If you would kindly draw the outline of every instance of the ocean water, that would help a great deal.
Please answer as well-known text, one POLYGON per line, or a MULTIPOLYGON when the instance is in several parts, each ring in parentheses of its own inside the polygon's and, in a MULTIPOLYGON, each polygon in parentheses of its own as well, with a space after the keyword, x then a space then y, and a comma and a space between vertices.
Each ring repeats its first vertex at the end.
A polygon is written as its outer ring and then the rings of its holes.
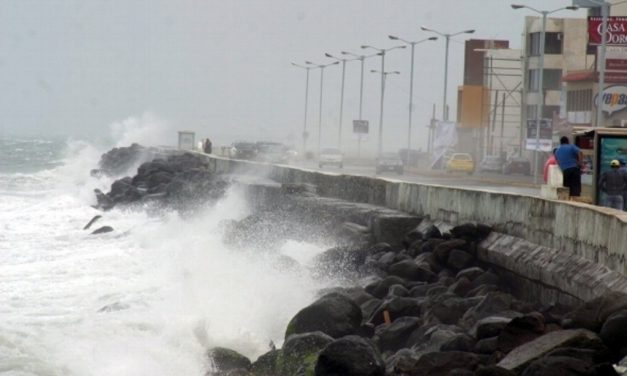
MULTIPOLYGON (((206 350, 212 346, 229 346, 253 359, 269 350, 270 340, 280 346, 286 325, 294 314, 313 300, 318 290, 334 282, 316 280, 309 275, 306 266, 313 255, 323 251, 324 246, 287 241, 275 252, 291 256, 304 266, 299 270, 281 270, 269 256, 240 250, 232 250, 223 244, 220 224, 223 220, 244 218, 250 210, 235 187, 217 204, 198 203, 200 211, 192 217, 184 218, 175 212, 153 212, 118 209, 103 213, 91 207, 95 203, 93 188, 107 191, 113 179, 89 177, 89 170, 96 167, 101 154, 111 149, 78 140, 4 138, 0 142, 0 375, 151 375, 204 375, 207 369, 206 350), (116 231, 94 236, 82 228, 97 213, 103 216, 94 226, 111 225, 116 231)), ((120 139, 128 146, 132 140, 124 132, 120 139)))

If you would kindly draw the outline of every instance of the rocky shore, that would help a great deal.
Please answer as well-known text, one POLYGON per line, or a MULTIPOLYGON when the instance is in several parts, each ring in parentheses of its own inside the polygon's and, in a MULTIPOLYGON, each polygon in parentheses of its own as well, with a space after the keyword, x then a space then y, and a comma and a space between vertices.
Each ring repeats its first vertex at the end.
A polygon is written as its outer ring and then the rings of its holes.
POLYGON ((420 375, 447 376, 477 375, 492 376, 618 375, 622 358, 627 355, 627 296, 617 294, 604 296, 576 307, 545 306, 517 299, 497 272, 482 264, 475 258, 478 245, 491 231, 490 226, 463 224, 443 233, 435 226, 408 232, 396 248, 385 243, 330 249, 317 257, 316 268, 333 272, 340 271, 359 276, 354 286, 321 291, 317 300, 297 313, 287 325, 283 347, 272 350, 252 361, 230 349, 212 348, 208 353, 211 370, 207 375, 224 376, 332 376, 416 376, 420 375))

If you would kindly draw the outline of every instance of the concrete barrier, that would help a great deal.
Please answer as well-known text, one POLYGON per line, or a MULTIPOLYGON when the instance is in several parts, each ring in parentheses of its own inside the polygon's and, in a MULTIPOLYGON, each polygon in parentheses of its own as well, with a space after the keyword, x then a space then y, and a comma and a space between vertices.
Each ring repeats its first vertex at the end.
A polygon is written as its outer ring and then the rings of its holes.
POLYGON ((383 206, 439 221, 455 224, 466 222, 477 222, 491 225, 498 231, 559 251, 561 257, 578 256, 623 274, 627 271, 625 259, 627 248, 627 214, 611 209, 575 202, 551 200, 538 197, 451 187, 404 182, 388 179, 323 172, 288 166, 281 166, 245 161, 240 161, 208 156, 212 167, 215 171, 263 176, 280 183, 303 183, 315 185, 320 195, 383 206))

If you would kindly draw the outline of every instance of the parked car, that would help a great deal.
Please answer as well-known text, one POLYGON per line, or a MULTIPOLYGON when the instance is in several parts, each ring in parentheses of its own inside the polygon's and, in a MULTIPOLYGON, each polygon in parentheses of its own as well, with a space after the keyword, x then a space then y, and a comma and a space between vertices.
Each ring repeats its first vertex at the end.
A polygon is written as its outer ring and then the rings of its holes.
POLYGON ((485 156, 481 161, 478 168, 480 172, 498 172, 498 173, 502 172, 503 166, 503 159, 499 156, 485 156))
POLYGON ((328 165, 335 166, 340 167, 338 168, 343 168, 343 156, 342 152, 338 149, 334 148, 326 148, 321 151, 319 158, 319 167, 328 166, 328 165))
POLYGON ((454 153, 448 160, 446 164, 446 172, 465 172, 469 174, 473 173, 475 169, 474 161, 471 155, 467 153, 454 153))
POLYGON ((271 163, 287 163, 289 159, 288 148, 287 146, 277 142, 257 142, 256 144, 257 152, 256 159, 260 161, 271 163))
POLYGON ((527 175, 531 175, 531 167, 530 163, 526 158, 520 157, 510 157, 506 162, 503 167, 503 174, 512 174, 517 173, 527 175))
POLYGON ((403 174, 404 170, 403 162, 399 155, 395 153, 384 153, 376 159, 376 173, 380 173, 384 171, 394 171, 399 174, 403 174))
POLYGON ((257 155, 257 145, 252 142, 243 142, 234 142, 231 147, 230 152, 230 157, 237 159, 249 159, 247 160, 255 159, 257 155))

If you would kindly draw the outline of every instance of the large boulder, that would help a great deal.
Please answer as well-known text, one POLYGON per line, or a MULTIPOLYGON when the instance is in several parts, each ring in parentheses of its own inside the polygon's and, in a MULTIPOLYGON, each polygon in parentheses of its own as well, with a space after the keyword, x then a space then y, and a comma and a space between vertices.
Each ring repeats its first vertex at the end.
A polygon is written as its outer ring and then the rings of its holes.
POLYGON ((360 307, 345 295, 337 293, 331 293, 322 297, 310 305, 300 310, 292 319, 288 325, 285 336, 286 340, 290 335, 295 334, 320 331, 334 338, 338 338, 343 336, 357 333, 361 325, 362 319, 362 313, 360 307))
POLYGON ((385 376, 385 365, 378 351, 372 343, 367 340, 357 336, 347 336, 336 340, 325 347, 319 355, 315 367, 315 376, 385 376))
POLYGON ((602 346, 601 339, 594 333, 585 329, 572 329, 568 330, 560 330, 547 333, 514 349, 504 358, 497 364, 499 367, 518 372, 522 371, 525 368, 532 362, 546 355, 550 352, 560 347, 577 347, 583 344, 589 347, 594 346, 602 346))
POLYGON ((251 365, 251 361, 244 356, 233 350, 221 347, 214 347, 208 351, 208 356, 213 370, 214 370, 212 374, 217 376, 221 375, 225 375, 230 372, 237 370, 242 370, 246 371, 250 369, 251 365))
POLYGON ((579 359, 565 356, 551 356, 549 357, 544 357, 534 361, 526 368, 522 374, 522 376, 553 376, 557 375, 564 376, 598 376, 595 366, 579 359))
POLYGON ((411 369, 406 371, 406 375, 411 376, 448 376, 451 371, 457 369, 462 369, 470 371, 474 371, 480 363, 480 357, 476 354, 467 352, 453 351, 447 352, 434 352, 423 354, 413 366, 411 369))
POLYGON ((609 292, 603 295, 584 303, 571 312, 565 315, 562 325, 566 328, 583 328, 598 332, 600 331, 604 323, 613 313, 622 309, 627 309, 627 295, 620 292, 609 292))
POLYGON ((299 370, 305 370, 308 372, 313 372, 317 357, 321 350, 334 340, 333 338, 321 332, 309 332, 311 333, 294 334, 289 336, 283 346, 282 351, 282 355, 276 367, 278 373, 282 375, 296 375, 299 370))
POLYGON ((394 352, 402 348, 407 347, 407 341, 413 332, 421 326, 422 322, 419 317, 402 317, 389 324, 380 325, 376 328, 374 341, 382 352, 390 351, 394 352))
POLYGON ((604 343, 608 346, 616 350, 619 350, 624 347, 627 347, 627 309, 621 309, 608 317, 604 322, 599 334, 604 343))
POLYGON ((401 297, 389 297, 380 304, 372 313, 368 318, 368 322, 377 325, 384 323, 384 311, 387 311, 390 318, 393 321, 401 317, 420 317, 422 309, 419 300, 413 298, 401 297))

